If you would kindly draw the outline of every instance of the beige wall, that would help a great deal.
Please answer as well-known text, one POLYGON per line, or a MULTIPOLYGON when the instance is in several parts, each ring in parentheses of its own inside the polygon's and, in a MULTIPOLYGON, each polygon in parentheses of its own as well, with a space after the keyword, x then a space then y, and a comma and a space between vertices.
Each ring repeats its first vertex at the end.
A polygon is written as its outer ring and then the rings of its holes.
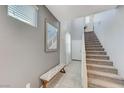
POLYGON ((51 20, 53 24, 57 27, 59 27, 59 23, 55 18, 48 10, 48 9, 43 6, 37 6, 39 7, 38 14, 38 24, 37 28, 31 26, 15 19, 7 15, 7 6, 0 6, 0 86, 3 87, 26 87, 24 86, 28 83, 31 83, 31 87, 40 87, 41 83, 40 78, 39 80, 40 75, 41 75, 50 69, 58 64, 59 64, 59 47, 57 52, 45 53, 45 47, 44 43, 45 39, 44 26, 44 19, 47 18, 51 20))

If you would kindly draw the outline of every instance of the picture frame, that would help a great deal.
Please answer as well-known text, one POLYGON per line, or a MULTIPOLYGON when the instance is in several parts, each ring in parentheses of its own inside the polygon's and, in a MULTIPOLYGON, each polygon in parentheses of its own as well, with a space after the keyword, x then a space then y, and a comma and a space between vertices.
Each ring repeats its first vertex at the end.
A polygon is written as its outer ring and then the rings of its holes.
POLYGON ((53 25, 52 22, 48 21, 50 20, 45 19, 45 51, 48 52, 53 52, 57 51, 58 47, 58 28, 53 25))

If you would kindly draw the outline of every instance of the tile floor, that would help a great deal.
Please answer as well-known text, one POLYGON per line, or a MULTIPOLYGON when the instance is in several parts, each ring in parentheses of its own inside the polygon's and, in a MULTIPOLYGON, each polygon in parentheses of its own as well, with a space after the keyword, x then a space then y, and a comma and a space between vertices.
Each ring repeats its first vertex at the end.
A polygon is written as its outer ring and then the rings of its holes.
POLYGON ((65 67, 66 73, 65 74, 61 73, 58 73, 53 80, 52 79, 48 86, 50 88, 81 88, 81 65, 80 61, 72 61, 70 64, 65 67))

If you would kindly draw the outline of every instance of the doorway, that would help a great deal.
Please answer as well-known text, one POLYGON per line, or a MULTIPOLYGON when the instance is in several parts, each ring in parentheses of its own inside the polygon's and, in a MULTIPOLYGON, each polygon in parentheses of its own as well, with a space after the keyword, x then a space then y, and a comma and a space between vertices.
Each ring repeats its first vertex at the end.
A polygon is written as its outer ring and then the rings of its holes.
POLYGON ((90 16, 86 16, 85 19, 85 25, 86 29, 85 27, 85 32, 95 31, 94 30, 94 26, 93 17, 95 16, 91 15, 90 16))
POLYGON ((66 41, 65 40, 66 44, 66 64, 69 64, 71 61, 71 36, 69 32, 67 32, 66 35, 65 39, 66 41))

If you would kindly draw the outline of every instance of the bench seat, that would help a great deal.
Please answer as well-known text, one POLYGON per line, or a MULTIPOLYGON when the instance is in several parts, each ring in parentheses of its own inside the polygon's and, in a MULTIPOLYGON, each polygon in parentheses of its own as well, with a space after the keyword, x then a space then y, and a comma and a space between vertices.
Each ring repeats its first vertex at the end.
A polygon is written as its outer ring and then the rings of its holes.
POLYGON ((41 76, 40 78, 43 82, 43 86, 44 88, 47 87, 47 83, 59 72, 65 73, 64 66, 65 68, 65 64, 60 64, 55 67, 51 69, 47 72, 42 75, 41 76))

